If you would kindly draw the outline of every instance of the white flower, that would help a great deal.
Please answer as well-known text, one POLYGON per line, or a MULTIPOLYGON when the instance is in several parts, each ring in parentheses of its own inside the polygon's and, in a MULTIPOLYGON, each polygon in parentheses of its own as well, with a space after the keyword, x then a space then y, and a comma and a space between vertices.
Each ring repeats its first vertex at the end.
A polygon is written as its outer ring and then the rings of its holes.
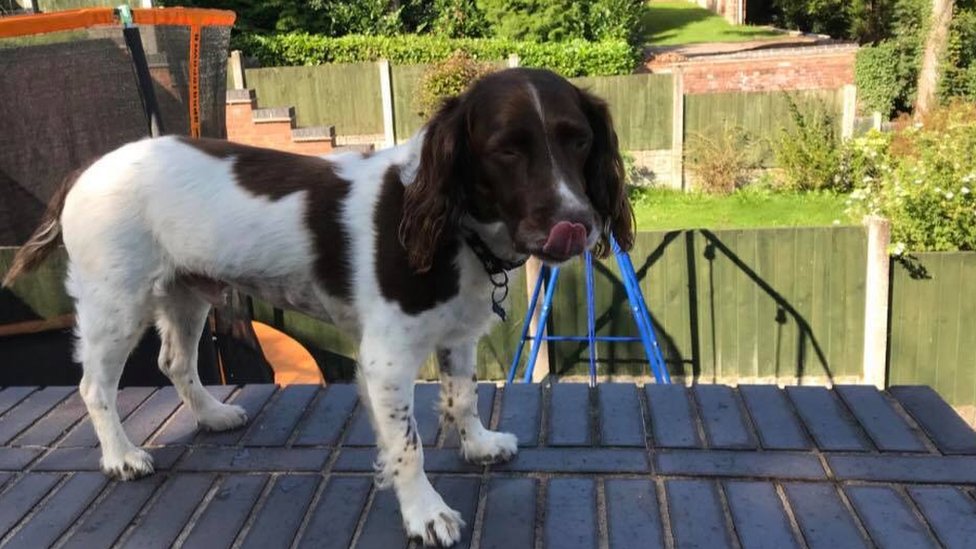
POLYGON ((967 195, 971 192, 969 188, 965 186, 963 186, 960 191, 961 194, 963 195, 967 195))
POLYGON ((947 192, 945 195, 945 196, 947 200, 951 200, 953 199, 955 195, 951 192, 947 192))
POLYGON ((906 245, 902 242, 896 243, 892 252, 896 256, 900 256, 904 254, 906 249, 906 245))
POLYGON ((834 219, 832 223, 834 225, 840 225, 840 223, 841 223, 839 219, 834 219))

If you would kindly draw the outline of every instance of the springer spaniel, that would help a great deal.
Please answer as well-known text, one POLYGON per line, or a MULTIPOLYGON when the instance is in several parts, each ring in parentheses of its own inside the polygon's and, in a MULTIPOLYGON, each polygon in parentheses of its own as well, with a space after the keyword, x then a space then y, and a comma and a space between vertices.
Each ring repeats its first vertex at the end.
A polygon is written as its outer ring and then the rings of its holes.
POLYGON ((502 310, 507 273, 533 255, 555 265, 591 249, 605 256, 611 230, 625 250, 632 244, 632 214, 626 196, 617 138, 605 103, 549 71, 512 68, 485 76, 461 96, 447 101, 420 133, 403 145, 369 155, 342 153, 319 159, 213 140, 166 137, 130 143, 102 157, 70 181, 52 201, 43 223, 18 254, 4 284, 37 265, 62 239, 70 258, 67 287, 77 306, 77 359, 84 366, 80 390, 102 447, 101 468, 114 478, 130 479, 153 473, 152 458, 126 438, 116 410, 116 394, 123 364, 145 328, 154 323, 163 340, 158 363, 203 427, 216 430, 237 428, 247 421, 243 408, 218 401, 202 387, 196 370, 197 342, 216 291, 227 285, 335 324, 360 340, 358 382, 371 414, 378 442, 377 483, 395 488, 407 533, 427 544, 451 544, 459 540, 464 523, 433 488, 423 470, 424 458, 413 414, 413 384, 422 363, 434 351, 440 364, 443 421, 459 429, 463 457, 482 464, 510 459, 518 452, 515 435, 487 430, 476 414, 476 344, 502 310))

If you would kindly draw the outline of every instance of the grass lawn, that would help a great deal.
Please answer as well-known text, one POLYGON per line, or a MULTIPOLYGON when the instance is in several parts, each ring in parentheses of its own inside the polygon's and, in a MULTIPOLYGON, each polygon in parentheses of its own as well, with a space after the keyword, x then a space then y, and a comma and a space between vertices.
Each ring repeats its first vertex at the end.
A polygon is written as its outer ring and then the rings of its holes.
POLYGON ((658 1, 652 0, 647 3, 642 19, 642 36, 646 45, 673 45, 708 42, 736 42, 781 36, 781 34, 766 28, 747 26, 733 26, 722 17, 691 2, 677 0, 658 1))
POLYGON ((747 191, 740 191, 728 196, 720 196, 660 189, 646 189, 631 196, 637 222, 637 229, 643 231, 697 228, 719 229, 797 226, 817 226, 832 225, 836 219, 843 224, 851 224, 844 213, 846 196, 827 193, 806 193, 747 191))

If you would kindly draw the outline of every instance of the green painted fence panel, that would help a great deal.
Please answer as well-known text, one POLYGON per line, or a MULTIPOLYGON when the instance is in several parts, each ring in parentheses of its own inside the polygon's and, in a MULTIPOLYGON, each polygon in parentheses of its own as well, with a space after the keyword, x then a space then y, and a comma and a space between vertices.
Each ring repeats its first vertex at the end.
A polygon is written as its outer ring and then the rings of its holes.
POLYGON ((622 148, 626 150, 655 150, 671 148, 673 79, 671 75, 647 74, 635 74, 633 75, 575 78, 570 80, 576 85, 591 92, 607 101, 622 148))
POLYGON ((259 107, 278 107, 295 106, 298 126, 334 125, 337 135, 360 135, 383 134, 382 102, 379 79, 379 71, 375 63, 357 63, 251 69, 246 70, 247 87, 256 90, 259 107))
POLYGON ((969 252, 914 253, 911 270, 902 262, 892 262, 892 274, 889 348, 889 385, 919 384, 932 386, 951 404, 958 407, 976 407, 976 291, 976 253, 969 252))
POLYGON ((417 112, 416 97, 418 93, 420 80, 428 65, 392 65, 391 74, 395 128, 396 139, 398 143, 406 141, 422 127, 424 121, 417 112))
MULTIPOLYGON (((864 271, 866 260, 866 237, 862 227, 826 227, 716 231, 683 231, 639 233, 631 256, 637 271, 665 357, 673 376, 689 376, 702 381, 770 380, 853 381, 860 377, 863 351, 864 271)), ((596 266, 597 327, 601 335, 637 335, 613 259, 596 266)), ((585 305, 581 262, 572 262, 563 269, 553 307, 553 334, 586 334, 585 305)), ((600 372, 627 375, 647 373, 643 350, 639 344, 599 344, 600 372)), ((585 374, 588 357, 584 344, 553 343, 553 366, 559 374, 585 374)))
MULTIPOLYGON (((19 278, 11 289, 0 289, 0 324, 52 318, 73 312, 73 305, 66 293, 64 285, 68 259, 65 250, 61 247, 32 272, 19 278)), ((0 247, 0 273, 6 273, 12 264, 17 248, 11 247, 0 247)))

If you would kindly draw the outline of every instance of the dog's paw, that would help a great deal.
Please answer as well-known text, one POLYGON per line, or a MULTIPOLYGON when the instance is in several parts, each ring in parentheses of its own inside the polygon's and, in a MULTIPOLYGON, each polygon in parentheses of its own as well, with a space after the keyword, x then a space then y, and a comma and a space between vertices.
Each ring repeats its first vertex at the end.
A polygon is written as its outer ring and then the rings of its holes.
POLYGON ((247 423, 248 418, 246 411, 240 406, 221 403, 200 413, 197 419, 202 428, 212 431, 224 431, 240 427, 247 423))
POLYGON ((154 471, 153 459, 148 453, 141 449, 137 448, 133 448, 118 458, 103 456, 101 460, 101 469, 105 474, 114 479, 122 481, 134 480, 152 474, 154 471))
POLYGON ((489 464, 506 462, 516 455, 518 450, 518 441, 516 436, 510 433, 483 430, 475 436, 465 437, 462 443, 462 452, 465 459, 471 463, 482 464, 489 464))
POLYGON ((435 491, 432 497, 428 499, 428 503, 417 504, 402 508, 404 524, 408 537, 420 540, 425 546, 448 547, 458 542, 461 538, 461 532, 465 524, 461 517, 460 513, 448 507, 435 491))

